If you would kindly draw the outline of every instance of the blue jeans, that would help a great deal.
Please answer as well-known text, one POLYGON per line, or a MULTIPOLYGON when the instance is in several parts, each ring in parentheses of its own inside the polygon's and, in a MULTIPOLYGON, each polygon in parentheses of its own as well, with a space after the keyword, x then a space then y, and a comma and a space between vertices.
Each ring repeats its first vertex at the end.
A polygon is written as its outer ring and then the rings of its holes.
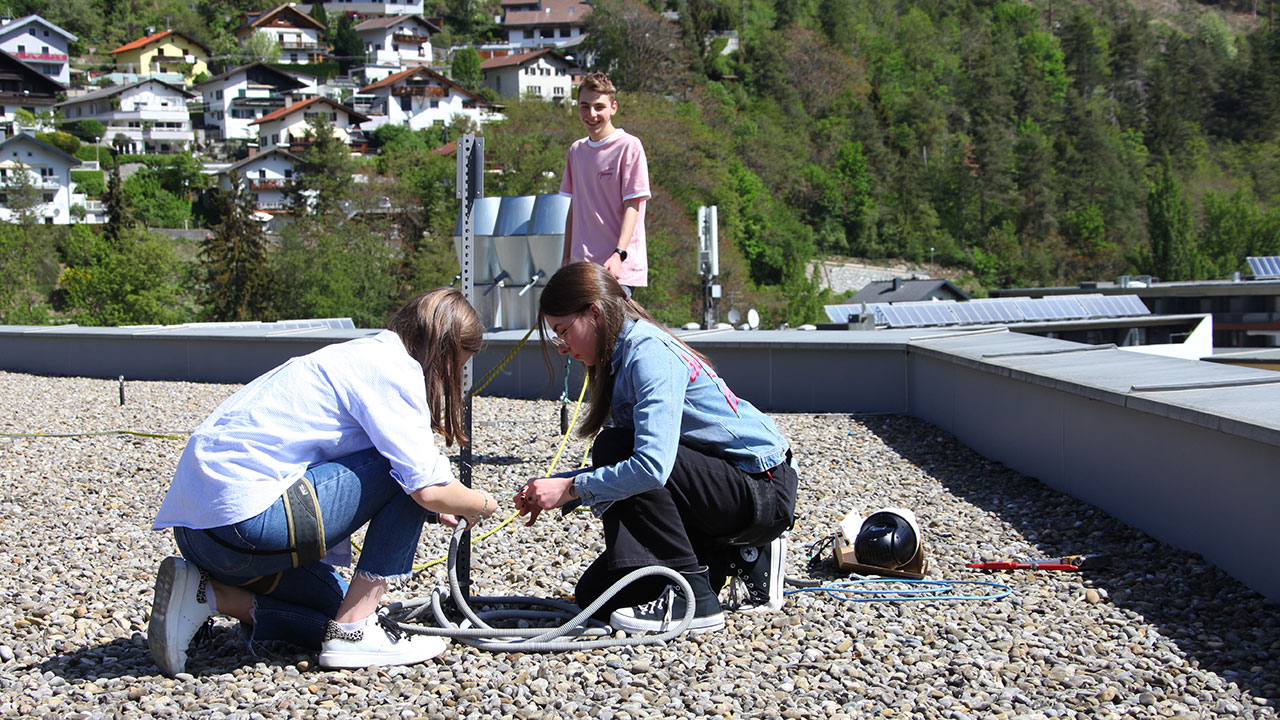
MULTIPOLYGON (((259 515, 240 522, 207 530, 175 527, 175 539, 183 557, 210 573, 214 579, 234 587, 280 572, 279 579, 270 591, 256 595, 250 641, 285 641, 310 649, 319 649, 327 621, 336 615, 348 585, 332 566, 319 562, 293 568, 290 554, 251 554, 290 548, 283 497, 259 515)), ((330 549, 369 523, 355 572, 376 578, 393 578, 409 575, 423 524, 429 514, 390 476, 390 463, 373 448, 313 467, 305 473, 316 492, 324 524, 325 546, 330 549)))

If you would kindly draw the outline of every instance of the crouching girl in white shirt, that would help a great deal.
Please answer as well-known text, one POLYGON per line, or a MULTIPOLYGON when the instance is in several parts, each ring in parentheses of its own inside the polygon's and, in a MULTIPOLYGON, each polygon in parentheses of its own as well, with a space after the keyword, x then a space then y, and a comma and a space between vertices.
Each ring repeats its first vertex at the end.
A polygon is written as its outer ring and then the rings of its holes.
POLYGON ((442 434, 447 444, 465 442, 461 385, 463 366, 481 345, 483 329, 473 309, 457 290, 441 289, 422 294, 405 305, 380 334, 330 346, 284 363, 234 393, 191 435, 153 528, 172 528, 182 557, 168 557, 159 566, 148 636, 151 651, 162 671, 171 676, 185 669, 188 646, 198 630, 215 613, 240 619, 251 643, 276 640, 320 650, 320 664, 329 667, 410 664, 437 656, 447 644, 443 638, 403 634, 376 612, 388 581, 409 575, 422 527, 431 511, 453 525, 461 515, 478 522, 498 509, 490 493, 468 489, 454 478, 448 460, 437 449, 433 432, 442 434), (363 547, 349 586, 330 563, 349 561, 349 536, 367 523, 363 547))

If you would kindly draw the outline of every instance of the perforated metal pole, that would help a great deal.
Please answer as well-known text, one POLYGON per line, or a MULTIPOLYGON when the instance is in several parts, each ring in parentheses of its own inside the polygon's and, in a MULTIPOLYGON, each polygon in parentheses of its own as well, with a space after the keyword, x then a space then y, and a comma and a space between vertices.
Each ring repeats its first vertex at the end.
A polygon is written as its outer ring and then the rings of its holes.
MULTIPOLYGON (((483 163, 484 139, 468 133, 457 141, 457 161, 456 196, 460 202, 462 222, 461 283, 464 296, 475 309, 474 256, 475 240, 473 215, 475 200, 483 196, 483 163)), ((460 481, 467 487, 472 487, 472 407, 471 390, 473 378, 472 360, 464 365, 462 394, 464 406, 464 430, 469 440, 460 446, 460 481)), ((468 526, 459 546, 457 562, 457 571, 460 588, 466 596, 470 596, 470 530, 468 526)))

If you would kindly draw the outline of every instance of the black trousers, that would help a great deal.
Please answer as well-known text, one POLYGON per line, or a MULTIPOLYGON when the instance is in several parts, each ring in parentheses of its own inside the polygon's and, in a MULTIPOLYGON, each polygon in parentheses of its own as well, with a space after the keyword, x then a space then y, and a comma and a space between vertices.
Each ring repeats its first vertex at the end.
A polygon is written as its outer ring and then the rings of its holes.
MULTIPOLYGON (((725 582, 729 552, 738 552, 731 539, 761 521, 756 518, 756 501, 750 483, 766 483, 765 489, 776 493, 775 516, 765 519, 764 534, 772 540, 792 525, 798 477, 786 461, 762 475, 750 475, 723 459, 680 444, 672 473, 663 487, 617 501, 603 515, 606 549, 579 578, 575 595, 578 606, 585 607, 627 573, 641 566, 660 565, 682 572, 692 572, 706 565, 710 571, 712 587, 718 590, 725 582)), ((616 464, 632 456, 635 438, 631 430, 608 427, 596 437, 591 456, 595 466, 616 464)), ((663 578, 646 578, 631 585, 594 614, 605 621, 614 609, 640 604, 656 598, 668 584, 663 578)))

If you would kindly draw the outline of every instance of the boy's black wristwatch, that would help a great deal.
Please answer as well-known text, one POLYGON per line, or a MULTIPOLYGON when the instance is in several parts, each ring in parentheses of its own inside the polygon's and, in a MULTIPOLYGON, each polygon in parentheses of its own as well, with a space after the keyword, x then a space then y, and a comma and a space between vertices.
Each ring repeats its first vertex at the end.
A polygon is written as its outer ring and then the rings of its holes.
POLYGON ((627 251, 621 248, 615 248, 613 252, 619 255, 622 261, 626 261, 628 256, 627 251))

